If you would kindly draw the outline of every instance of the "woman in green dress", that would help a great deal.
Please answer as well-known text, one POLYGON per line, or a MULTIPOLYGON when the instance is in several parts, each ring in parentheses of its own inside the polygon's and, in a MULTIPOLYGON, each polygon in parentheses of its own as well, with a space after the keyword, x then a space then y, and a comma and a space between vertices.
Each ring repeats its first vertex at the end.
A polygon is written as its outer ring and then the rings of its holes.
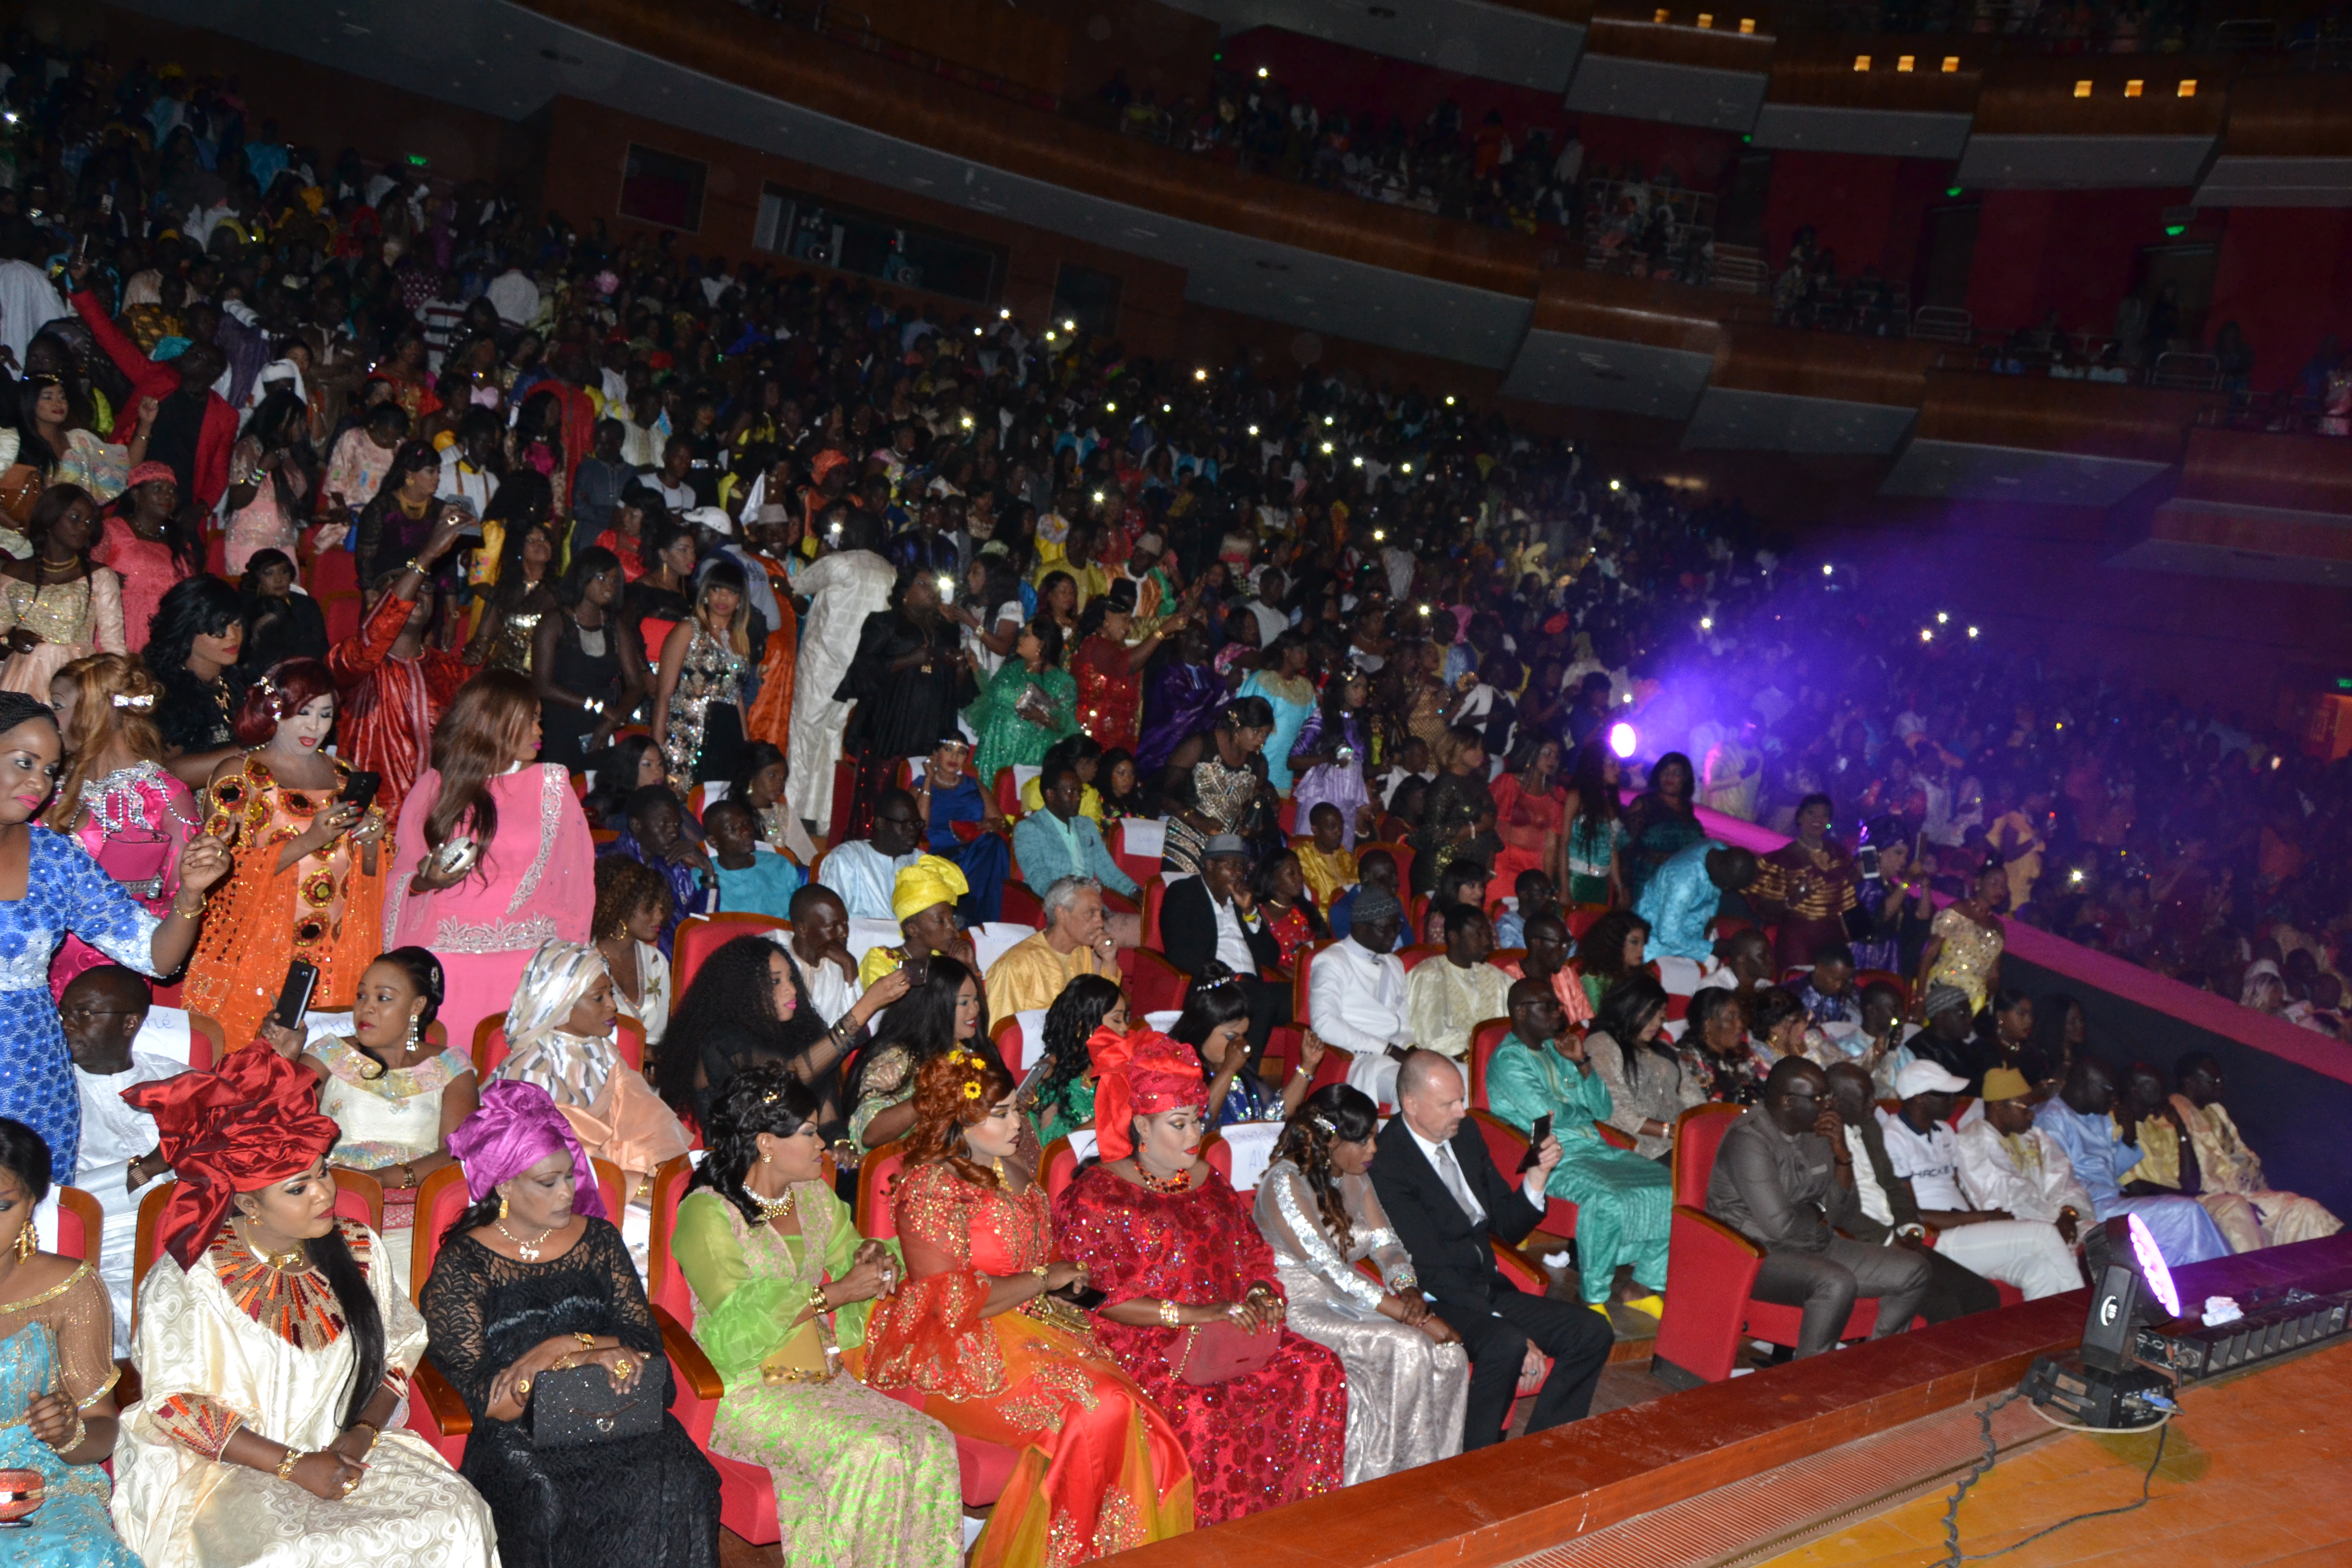
POLYGON ((1022 629, 1013 653, 989 680, 979 699, 964 713, 978 739, 974 775, 983 788, 991 788, 998 770, 1008 766, 1038 766, 1054 742, 1076 731, 1076 679, 1062 666, 1064 633, 1055 621, 1042 615, 1022 629))
POLYGON ((1092 1123, 1096 1087, 1087 1042, 1099 1027, 1123 1037, 1129 1028, 1127 1003, 1116 982, 1102 976, 1082 975, 1073 978, 1048 1009, 1041 1031, 1043 1047, 1051 1062, 1034 1091, 1031 1108, 1036 1115, 1041 1141, 1046 1143, 1092 1123))
POLYGON ((1577 1203, 1576 1240, 1582 1299, 1605 1316, 1619 1264, 1630 1264, 1641 1294, 1625 1304, 1654 1316, 1662 1314, 1672 1203, 1668 1167, 1603 1141, 1597 1126, 1613 1109, 1609 1089, 1588 1057, 1585 1042, 1569 1025, 1549 984, 1521 980, 1510 991, 1512 1030, 1489 1061, 1485 1080, 1490 1110, 1524 1134, 1530 1134, 1538 1118, 1549 1115, 1563 1154, 1547 1183, 1547 1195, 1577 1203))
POLYGON ((910 1406, 864 1386, 856 1378, 870 1302, 893 1289, 901 1271, 889 1247, 859 1238, 849 1211, 825 1182, 814 1094, 780 1064, 746 1067, 714 1100, 708 1133, 709 1151, 677 1210, 671 1251, 696 1299, 695 1336, 727 1384, 711 1428, 710 1450, 771 1472, 785 1560, 799 1568, 956 1568, 961 1560, 961 1486, 955 1440, 942 1425, 910 1406))

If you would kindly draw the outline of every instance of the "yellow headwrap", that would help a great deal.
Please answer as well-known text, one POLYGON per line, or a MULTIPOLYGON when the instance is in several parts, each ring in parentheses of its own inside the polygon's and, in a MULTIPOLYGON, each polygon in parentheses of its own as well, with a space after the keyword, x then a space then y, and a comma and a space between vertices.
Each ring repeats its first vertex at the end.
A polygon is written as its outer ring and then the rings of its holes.
POLYGON ((971 891, 966 879, 955 862, 927 853, 912 866, 897 872, 893 899, 893 913, 901 922, 940 903, 952 903, 971 891))

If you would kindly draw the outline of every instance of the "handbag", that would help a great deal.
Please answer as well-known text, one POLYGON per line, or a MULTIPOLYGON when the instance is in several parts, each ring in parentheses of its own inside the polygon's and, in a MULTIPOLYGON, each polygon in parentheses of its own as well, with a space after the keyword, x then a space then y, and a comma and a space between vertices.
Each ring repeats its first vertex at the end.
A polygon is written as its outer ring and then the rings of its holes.
POLYGON ((651 1385, 654 1366, 646 1364, 636 1384, 627 1393, 614 1389, 602 1364, 546 1371, 535 1381, 524 1422, 533 1449, 565 1448, 646 1436, 659 1429, 662 1407, 651 1385))
POLYGON ((34 506, 45 488, 41 471, 31 464, 17 463, 0 472, 0 512, 20 527, 28 521, 34 506))
POLYGON ((1256 1373, 1268 1363, 1278 1342, 1279 1331, 1249 1331, 1229 1319, 1189 1328, 1178 1372, 1186 1384, 1205 1386, 1256 1373))

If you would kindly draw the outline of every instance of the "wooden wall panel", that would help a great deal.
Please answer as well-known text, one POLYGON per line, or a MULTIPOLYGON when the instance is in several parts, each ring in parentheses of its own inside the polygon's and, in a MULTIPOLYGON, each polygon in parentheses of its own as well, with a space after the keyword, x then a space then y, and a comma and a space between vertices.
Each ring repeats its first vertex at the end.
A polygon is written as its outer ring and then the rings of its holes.
MULTIPOLYGON (((1066 76, 1071 44, 1065 26, 1034 10, 977 0, 856 0, 854 5, 829 7, 825 15, 832 26, 856 26, 863 17, 878 38, 1055 96, 1073 89, 1066 76)), ((1076 84, 1076 90, 1091 91, 1097 83, 1076 84)))
POLYGON ((2231 84, 2229 98, 2229 117, 2221 152, 2230 156, 2342 158, 2352 154, 2352 93, 2347 93, 2345 79, 2337 73, 2267 71, 2248 68, 2231 84))
POLYGON ((1974 110, 1985 69, 1998 51, 1993 40, 1954 35, 1838 35, 1780 38, 1773 52, 1768 102, 1927 112, 1966 113, 1974 110), (1958 56, 1959 68, 1949 74, 1940 69, 1943 58, 1958 56), (1916 68, 1906 73, 1896 68, 1904 55, 1913 56, 1916 68), (1869 71, 1854 70, 1855 58, 1867 55, 1872 62, 1869 71))
POLYGON ((1677 284, 1563 269, 1545 272, 1530 324, 1530 328, 1696 353, 1714 353, 1721 340, 1720 304, 1730 297, 1677 284))
POLYGON ((1866 338, 1742 322, 1726 328, 1710 384, 1731 389, 1918 408, 1926 397, 1926 373, 1941 351, 1938 344, 1907 340, 1866 338))
POLYGON ((2339 515, 2352 514, 2352 442, 2264 432, 2196 427, 2189 430, 2178 493, 2181 498, 2339 515))
POLYGON ((2184 430, 2217 395, 2160 391, 2122 384, 1998 375, 1979 372, 1928 369, 1925 374, 1927 392, 1915 434, 1920 438, 2169 463, 2181 456, 2184 430))
POLYGON ((2221 132, 2229 111, 2229 89, 2234 58, 2183 55, 2082 56, 2000 58, 1987 68, 1979 99, 1975 132, 1981 134, 2095 135, 2212 135, 2221 132), (2196 96, 2186 100, 2177 95, 2182 79, 2196 80, 2196 96), (2143 97, 2125 97, 2129 79, 2144 81, 2143 97), (2091 97, 2074 97, 2075 83, 2087 79, 2093 83, 2091 97))

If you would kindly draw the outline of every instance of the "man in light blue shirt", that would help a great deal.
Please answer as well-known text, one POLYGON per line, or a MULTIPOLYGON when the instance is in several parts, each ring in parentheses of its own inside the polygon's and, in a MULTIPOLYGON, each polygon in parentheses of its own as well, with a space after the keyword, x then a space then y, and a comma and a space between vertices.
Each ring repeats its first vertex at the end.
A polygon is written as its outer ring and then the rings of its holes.
POLYGON ((1108 851, 1097 824, 1079 811, 1085 786, 1075 767, 1066 763, 1050 769, 1040 780, 1044 809, 1023 818, 1013 828, 1013 847, 1026 886, 1041 890, 1066 877, 1090 878, 1130 899, 1139 895, 1139 886, 1108 851))
POLYGON ((2136 1214, 2146 1223, 2168 1266, 2174 1268, 2230 1255, 2229 1246, 2208 1212, 2193 1197, 2126 1194, 2121 1184, 2123 1173, 2140 1161, 2142 1150, 2123 1144, 2112 1115, 2117 1094, 2117 1074, 2110 1065, 2090 1055, 2076 1057, 2060 1096, 2043 1103, 2035 1113, 2035 1125, 2051 1135, 2066 1155, 2078 1183, 2093 1202, 2095 1218, 2102 1223, 2119 1214, 2136 1214))
POLYGON ((1712 956, 1713 947, 1706 929, 1717 913, 1723 892, 1743 890, 1757 881, 1759 864, 1751 851, 1705 839, 1674 855, 1653 875, 1638 903, 1637 913, 1651 924, 1647 951, 1650 956, 1674 956, 1702 962, 1712 956))

